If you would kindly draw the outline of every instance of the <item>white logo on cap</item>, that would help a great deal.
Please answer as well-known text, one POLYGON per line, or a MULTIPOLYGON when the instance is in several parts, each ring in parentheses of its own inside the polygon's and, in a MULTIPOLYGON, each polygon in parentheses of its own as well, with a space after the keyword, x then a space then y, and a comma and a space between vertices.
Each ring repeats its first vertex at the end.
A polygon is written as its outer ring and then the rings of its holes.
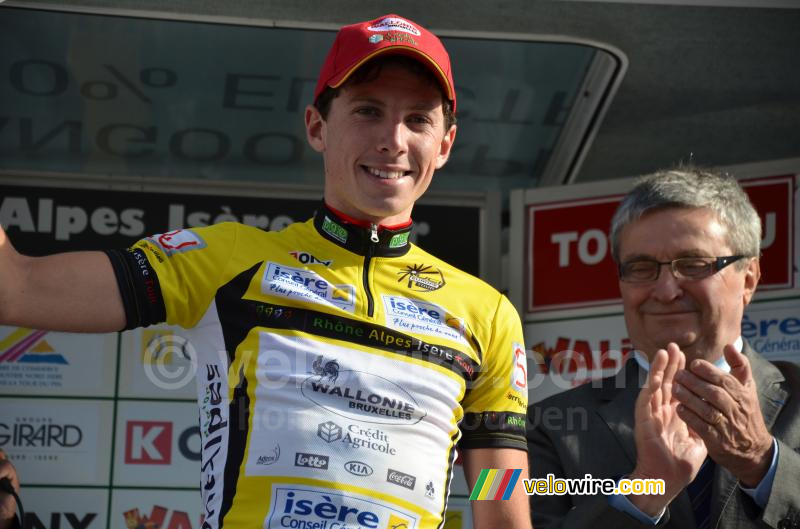
POLYGON ((377 32, 398 31, 402 31, 417 36, 421 36, 421 32, 413 25, 404 19, 392 17, 388 17, 383 19, 376 24, 367 28, 370 31, 377 32))

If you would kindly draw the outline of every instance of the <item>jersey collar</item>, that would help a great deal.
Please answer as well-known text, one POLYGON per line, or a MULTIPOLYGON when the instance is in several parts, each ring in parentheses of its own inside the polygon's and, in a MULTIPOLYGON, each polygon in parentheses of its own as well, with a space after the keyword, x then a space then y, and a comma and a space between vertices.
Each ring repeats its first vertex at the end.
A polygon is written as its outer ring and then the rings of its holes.
POLYGON ((413 225, 411 221, 404 225, 392 226, 376 225, 348 217, 323 203, 316 213, 314 219, 314 224, 320 235, 332 242, 352 252, 362 255, 393 257, 405 255, 410 248, 410 236, 413 225), (374 232, 378 242, 372 241, 374 232))

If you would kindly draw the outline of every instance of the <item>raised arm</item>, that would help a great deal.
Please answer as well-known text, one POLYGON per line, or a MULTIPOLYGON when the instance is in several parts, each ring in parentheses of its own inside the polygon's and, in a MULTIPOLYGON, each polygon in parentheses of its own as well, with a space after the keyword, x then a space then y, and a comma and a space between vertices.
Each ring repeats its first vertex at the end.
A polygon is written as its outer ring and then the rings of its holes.
POLYGON ((78 252, 57 254, 44 257, 29 257, 19 254, 13 247, 4 230, 0 226, 0 324, 61 331, 84 332, 108 332, 121 330, 125 324, 125 313, 114 273, 109 258, 103 252, 78 252))

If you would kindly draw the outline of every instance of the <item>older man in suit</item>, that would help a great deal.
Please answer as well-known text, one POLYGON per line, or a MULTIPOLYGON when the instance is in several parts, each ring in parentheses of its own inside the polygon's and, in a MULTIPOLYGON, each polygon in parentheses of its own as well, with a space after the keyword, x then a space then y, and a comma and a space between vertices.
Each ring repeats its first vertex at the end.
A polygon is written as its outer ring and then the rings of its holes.
POLYGON ((530 417, 554 416, 552 410, 586 409, 586 421, 553 429, 552 420, 530 426, 528 434, 530 466, 532 478, 567 478, 664 479, 664 495, 531 495, 530 500, 536 529, 665 527, 687 529, 773 527, 779 529, 800 528, 800 368, 793 363, 769 363, 740 338, 742 313, 754 294, 760 275, 760 219, 737 182, 729 177, 689 167, 657 173, 643 178, 621 203, 612 221, 611 246, 617 264, 626 325, 636 352, 617 376, 576 388, 533 405, 530 417))

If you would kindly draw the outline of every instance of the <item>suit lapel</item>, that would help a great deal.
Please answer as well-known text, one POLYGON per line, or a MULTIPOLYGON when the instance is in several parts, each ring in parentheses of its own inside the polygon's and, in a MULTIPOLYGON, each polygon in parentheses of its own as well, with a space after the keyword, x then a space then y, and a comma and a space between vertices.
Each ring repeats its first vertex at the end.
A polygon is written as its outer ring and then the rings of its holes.
MULTIPOLYGON (((763 418, 768 430, 771 431, 779 413, 787 398, 788 392, 780 385, 785 379, 778 369, 751 348, 749 344, 745 341, 743 351, 750 362, 751 368, 758 392, 759 403, 763 418)), ((714 484, 712 492, 712 520, 720 520, 735 503, 730 501, 737 485, 737 479, 729 472, 717 464, 714 475, 714 484)))
POLYGON ((606 380, 599 397, 604 403, 597 408, 596 412, 608 427, 627 458, 631 469, 635 466, 636 458, 634 432, 633 428, 634 422, 634 410, 635 402, 640 386, 640 368, 632 357, 625 365, 624 387, 620 388, 615 387, 616 377, 612 377, 606 380))
POLYGON ((760 407, 767 428, 770 432, 776 420, 788 397, 788 392, 781 383, 786 380, 777 367, 755 352, 749 345, 745 342, 744 351, 750 361, 758 392, 760 407))

